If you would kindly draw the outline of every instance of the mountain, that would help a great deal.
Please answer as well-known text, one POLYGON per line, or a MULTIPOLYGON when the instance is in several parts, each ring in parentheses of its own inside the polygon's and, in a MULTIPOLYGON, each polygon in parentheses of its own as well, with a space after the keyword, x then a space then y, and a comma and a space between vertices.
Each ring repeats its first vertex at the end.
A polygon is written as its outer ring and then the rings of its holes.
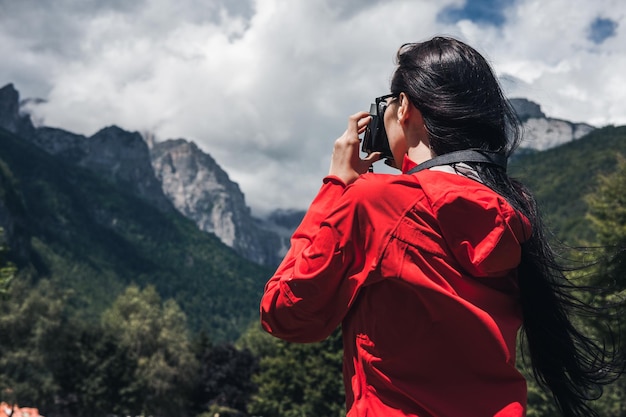
POLYGON ((276 225, 274 219, 280 215, 280 210, 265 220, 253 217, 237 184, 232 181, 211 156, 203 152, 193 143, 180 139, 156 143, 152 140, 145 140, 138 132, 128 132, 116 126, 106 127, 89 137, 50 127, 34 127, 28 115, 20 113, 19 93, 10 84, 0 89, 0 127, 23 137, 45 151, 66 161, 88 169, 150 202, 162 211, 176 210, 194 221, 201 230, 214 234, 225 244, 247 259, 263 265, 277 266, 285 253, 290 235, 297 223, 287 230, 276 225))
POLYGON ((544 214, 546 224, 558 239, 572 245, 586 244, 595 240, 589 221, 585 216, 588 208, 584 197, 595 190, 598 176, 608 174, 615 170, 619 155, 626 156, 626 126, 609 126, 596 129, 580 139, 541 152, 527 153, 513 159, 508 166, 510 174, 525 183, 535 195, 544 214))
MULTIPOLYGON (((57 155, 109 178, 150 201, 162 210, 173 208, 194 221, 200 229, 213 234, 244 257, 257 263, 274 267, 278 264, 286 252, 291 234, 303 216, 304 211, 291 211, 282 219, 283 212, 279 210, 263 219, 253 217, 239 186, 232 181, 211 156, 205 153, 194 143, 181 139, 156 142, 149 137, 143 140, 138 133, 127 132, 115 126, 107 127, 89 138, 62 130, 45 127, 34 128, 27 115, 20 114, 19 96, 11 84, 0 90, 1 126, 28 139, 53 155, 57 155)), ((524 137, 519 154, 529 151, 544 150, 576 140, 596 129, 588 124, 570 122, 546 116, 537 103, 520 98, 510 100, 523 123, 524 137)))
POLYGON ((285 254, 285 238, 270 228, 268 223, 254 218, 245 202, 245 198, 238 185, 230 180, 226 172, 222 170, 211 156, 203 152, 193 143, 182 139, 151 143, 151 155, 153 168, 165 194, 178 211, 194 221, 200 229, 215 234, 226 244, 234 249, 243 256, 258 263, 276 266, 285 254))
POLYGON ((173 206, 164 195, 151 167, 149 150, 143 138, 137 133, 127 132, 115 126, 105 128, 88 138, 59 129, 44 127, 35 128, 28 115, 19 113, 19 94, 10 83, 0 90, 0 111, 5 110, 4 114, 0 113, 0 127, 5 129, 26 139, 45 151, 61 158, 65 161, 88 169, 140 196, 164 211, 173 210, 173 206))
MULTIPOLYGON (((147 146, 140 136, 108 127, 89 139, 58 130, 32 130, 13 106, 11 117, 3 117, 0 132, 0 223, 11 251, 11 260, 19 266, 21 285, 35 285, 42 280, 49 280, 66 295, 75 313, 88 320, 95 320, 129 284, 153 285, 164 299, 173 298, 187 314, 191 328, 197 331, 204 328, 214 340, 234 340, 249 323, 258 318, 258 299, 271 270, 243 258, 212 234, 199 230, 195 223, 174 209, 162 192, 153 187, 158 182, 152 170, 147 146), (38 132, 54 133, 60 140, 54 141, 38 132), (29 139, 17 134, 22 130, 31 135, 29 139), (63 143, 79 143, 81 146, 64 146, 63 143), (55 145, 56 153, 48 152, 55 145)), ((3 95, 5 91, 0 91, 0 103, 7 108, 3 95)))
POLYGON ((594 130, 596 128, 586 123, 574 123, 559 119, 547 117, 541 109, 540 105, 526 99, 520 98, 513 98, 510 101, 522 123, 524 139, 519 147, 524 148, 538 150, 545 150, 579 139, 594 130))

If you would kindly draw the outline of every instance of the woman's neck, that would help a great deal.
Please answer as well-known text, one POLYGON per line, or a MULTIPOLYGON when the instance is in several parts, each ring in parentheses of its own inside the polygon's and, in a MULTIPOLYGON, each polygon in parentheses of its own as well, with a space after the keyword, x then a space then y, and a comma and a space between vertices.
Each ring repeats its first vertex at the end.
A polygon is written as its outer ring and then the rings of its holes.
POLYGON ((409 148, 407 154, 410 159, 415 163, 419 164, 433 158, 435 156, 430 148, 423 142, 419 142, 417 145, 409 148))

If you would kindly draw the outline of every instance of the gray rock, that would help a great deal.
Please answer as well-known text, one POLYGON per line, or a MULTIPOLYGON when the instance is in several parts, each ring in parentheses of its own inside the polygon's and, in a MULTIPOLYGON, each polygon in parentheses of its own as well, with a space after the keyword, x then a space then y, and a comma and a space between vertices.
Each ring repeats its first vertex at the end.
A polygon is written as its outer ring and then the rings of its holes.
POLYGON ((246 258, 258 263, 275 266, 285 254, 285 238, 270 224, 253 217, 238 184, 230 180, 228 176, 210 155, 206 154, 193 143, 182 139, 159 142, 148 141, 152 143, 151 150, 152 164, 157 177, 161 182, 163 191, 178 211, 195 222, 200 229, 215 234, 224 243, 246 258))
POLYGON ((529 100, 521 98, 515 98, 510 100, 511 104, 522 122, 523 132, 523 139, 519 148, 524 148, 538 150, 545 150, 579 139, 592 131, 596 128, 586 123, 574 123, 559 119, 547 117, 541 109, 540 105, 529 100))

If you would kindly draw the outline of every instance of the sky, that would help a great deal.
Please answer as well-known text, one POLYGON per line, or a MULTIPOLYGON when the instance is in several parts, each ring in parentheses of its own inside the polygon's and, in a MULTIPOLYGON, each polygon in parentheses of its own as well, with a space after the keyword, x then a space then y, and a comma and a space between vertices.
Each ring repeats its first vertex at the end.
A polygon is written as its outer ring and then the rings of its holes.
MULTIPOLYGON (((253 213, 261 216, 276 208, 306 209, 327 174, 333 143, 346 129, 348 115, 367 109, 374 98, 388 92, 396 51, 403 43, 423 41, 438 35, 453 36, 472 45, 489 60, 509 98, 522 97, 539 103, 546 116, 598 126, 626 124, 626 2, 620 0, 169 0, 0 0, 0 87, 12 82, 22 99, 31 99, 24 108, 36 123, 90 136, 108 125, 152 135, 159 141, 181 138, 194 142, 213 158, 241 188, 253 213)), ((386 172, 379 161, 374 171, 386 172)))

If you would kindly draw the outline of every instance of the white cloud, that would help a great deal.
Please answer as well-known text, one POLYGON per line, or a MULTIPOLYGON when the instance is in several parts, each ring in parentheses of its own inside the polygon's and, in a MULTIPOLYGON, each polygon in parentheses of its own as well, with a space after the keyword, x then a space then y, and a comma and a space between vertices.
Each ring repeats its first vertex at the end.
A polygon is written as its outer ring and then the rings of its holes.
POLYGON ((528 0, 519 2, 509 11, 507 24, 502 29, 498 38, 490 38, 485 47, 495 59, 494 64, 499 74, 507 74, 524 81, 512 89, 511 94, 526 97, 539 102, 547 115, 574 121, 583 121, 600 126, 608 124, 626 124, 626 89, 616 79, 622 78, 620 69, 626 56, 626 5, 618 0, 607 0, 595 2, 580 0, 553 0, 549 1, 528 0), (610 17, 617 25, 615 35, 597 46, 589 37, 591 25, 599 17, 610 17))
POLYGON ((128 130, 150 131, 162 139, 182 137, 195 142, 214 157, 243 190, 250 205, 260 211, 276 207, 306 207, 326 173, 333 142, 344 130, 348 114, 367 109, 372 98, 387 91, 396 50, 402 43, 423 40, 437 34, 449 34, 467 41, 486 55, 499 75, 507 76, 507 92, 538 101, 549 116, 601 125, 626 123, 626 93, 620 68, 626 65, 626 9, 620 0, 549 0, 517 0, 505 12, 506 22, 501 28, 464 20, 456 23, 437 22, 437 14, 448 5, 461 5, 458 0, 440 2, 405 0, 384 1, 280 0, 201 1, 197 0, 85 1, 80 4, 68 0, 55 2, 0 0, 0 54, 11 57, 0 69, 0 83, 14 82, 23 97, 39 96, 49 101, 37 109, 46 124, 89 135, 112 123, 128 130), (617 22, 614 36, 597 45, 588 38, 591 23, 600 16, 617 22))

